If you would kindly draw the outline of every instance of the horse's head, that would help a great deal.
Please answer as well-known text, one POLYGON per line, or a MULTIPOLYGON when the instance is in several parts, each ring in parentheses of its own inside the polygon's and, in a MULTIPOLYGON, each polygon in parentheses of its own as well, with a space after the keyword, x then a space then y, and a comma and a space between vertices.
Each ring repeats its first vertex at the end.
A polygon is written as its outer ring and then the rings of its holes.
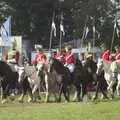
POLYGON ((19 76, 18 78, 18 82, 21 82, 24 78, 25 74, 25 70, 24 67, 19 67, 18 65, 17 70, 19 76))
POLYGON ((78 68, 82 68, 83 67, 82 62, 78 59, 76 59, 75 63, 75 67, 78 68))
POLYGON ((104 68, 103 69, 104 66, 103 61, 100 59, 98 59, 97 68, 97 72, 96 73, 98 74, 102 72, 104 68))

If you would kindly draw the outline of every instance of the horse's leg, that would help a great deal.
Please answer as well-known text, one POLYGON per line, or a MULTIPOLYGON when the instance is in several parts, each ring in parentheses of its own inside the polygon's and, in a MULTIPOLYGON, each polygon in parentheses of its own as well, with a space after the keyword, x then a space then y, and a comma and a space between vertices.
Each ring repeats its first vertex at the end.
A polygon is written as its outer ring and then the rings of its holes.
POLYGON ((78 101, 81 101, 80 95, 81 93, 81 86, 79 85, 74 86, 76 87, 76 88, 75 94, 73 99, 75 102, 76 98, 78 101))
POLYGON ((63 91, 63 85, 62 83, 59 87, 59 95, 58 102, 62 101, 61 100, 61 95, 63 91))
POLYGON ((21 94, 19 98, 18 99, 19 102, 23 102, 23 100, 27 90, 24 84, 24 82, 21 83, 21 87, 22 91, 21 89, 21 94))
POLYGON ((28 89, 28 102, 34 101, 33 100, 33 96, 31 86, 29 85, 27 89, 28 89))
POLYGON ((114 98, 114 96, 116 89, 117 83, 114 81, 112 88, 112 98, 114 98))
POLYGON ((102 93, 102 95, 101 99, 105 99, 103 98, 109 99, 107 95, 106 89, 107 91, 106 81, 104 81, 102 80, 100 85, 100 89, 102 93))
POLYGON ((24 79, 21 83, 22 90, 22 94, 21 95, 18 99, 19 102, 23 102, 24 97, 28 90, 30 85, 29 84, 28 80, 26 79, 28 78, 24 79))
POLYGON ((87 85, 86 84, 82 84, 82 101, 83 99, 85 94, 87 94, 87 85))
POLYGON ((46 91, 46 95, 45 102, 49 102, 49 86, 48 79, 48 75, 45 75, 45 83, 46 91))
POLYGON ((117 91, 117 95, 120 96, 120 90, 119 92, 120 86, 120 76, 118 76, 118 82, 116 88, 117 91))
POLYGON ((97 81, 96 89, 95 94, 95 96, 93 96, 93 100, 96 100, 98 98, 98 94, 100 86, 100 81, 97 81))
POLYGON ((117 92, 117 95, 120 96, 120 90, 119 92, 120 87, 120 83, 118 83, 116 88, 117 92))
MULTIPOLYGON (((37 84, 35 85, 34 86, 32 92, 32 93, 34 96, 34 101, 36 101, 38 96, 37 91, 37 90, 39 87, 39 85, 37 84)), ((29 98, 30 99, 31 99, 30 95, 29 98)))
POLYGON ((63 93, 66 101, 69 102, 69 92, 67 88, 67 86, 63 86, 63 93))
POLYGON ((1 103, 3 104, 7 102, 7 95, 9 86, 5 81, 4 79, 2 82, 1 80, 2 92, 3 92, 2 97, 2 102, 1 103))
POLYGON ((115 85, 116 81, 116 78, 113 78, 115 79, 111 81, 108 87, 108 89, 110 92, 112 98, 114 98, 114 94, 116 89, 116 83, 115 85))

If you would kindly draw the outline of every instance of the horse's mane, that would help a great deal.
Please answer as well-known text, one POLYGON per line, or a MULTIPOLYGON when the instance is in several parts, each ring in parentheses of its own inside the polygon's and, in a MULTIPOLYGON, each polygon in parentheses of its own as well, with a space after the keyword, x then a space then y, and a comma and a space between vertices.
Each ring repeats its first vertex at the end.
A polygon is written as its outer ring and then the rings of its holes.
POLYGON ((6 62, 2 61, 0 61, 0 75, 3 76, 4 76, 9 73, 9 74, 13 73, 12 69, 10 67, 6 62))
POLYGON ((65 69, 64 65, 59 61, 57 59, 53 58, 53 61, 52 66, 54 69, 54 71, 55 69, 57 73, 63 74, 65 69))

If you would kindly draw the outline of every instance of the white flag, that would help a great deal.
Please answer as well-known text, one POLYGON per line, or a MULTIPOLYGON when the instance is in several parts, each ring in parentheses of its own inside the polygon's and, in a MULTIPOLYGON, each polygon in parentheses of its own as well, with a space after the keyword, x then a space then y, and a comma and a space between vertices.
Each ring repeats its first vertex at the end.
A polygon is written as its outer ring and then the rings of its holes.
POLYGON ((100 31, 99 33, 96 29, 96 32, 99 40, 100 36, 100 31))
POLYGON ((96 31, 95 26, 93 26, 93 31, 95 34, 96 31))
POLYGON ((120 37, 119 32, 120 32, 118 28, 116 28, 117 35, 118 39, 120 37))
POLYGON ((56 37, 56 26, 54 21, 52 21, 52 30, 54 33, 54 37, 56 37))
POLYGON ((89 32, 89 28, 87 26, 85 33, 85 38, 86 38, 89 32))
POLYGON ((61 21, 60 26, 60 30, 63 34, 64 37, 65 34, 64 27, 61 21))
POLYGON ((115 20, 114 29, 116 29, 116 25, 117 27, 116 22, 115 20))

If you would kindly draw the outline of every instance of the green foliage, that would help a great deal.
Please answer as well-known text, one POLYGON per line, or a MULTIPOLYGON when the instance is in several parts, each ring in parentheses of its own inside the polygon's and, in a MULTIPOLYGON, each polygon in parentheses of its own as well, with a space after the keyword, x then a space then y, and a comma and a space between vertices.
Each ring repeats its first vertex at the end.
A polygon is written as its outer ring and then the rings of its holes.
MULTIPOLYGON (((64 0, 64 2, 60 2, 60 0, 1 0, 0 3, 1 8, 0 11, 0 19, 1 23, 4 21, 5 17, 9 16, 10 14, 12 17, 12 33, 13 35, 17 35, 28 36, 30 40, 34 40, 34 43, 40 43, 44 45, 44 46, 48 46, 52 19, 53 12, 55 9, 56 17, 55 15, 55 20, 57 28, 57 37, 53 39, 53 45, 59 44, 59 34, 60 14, 62 10, 64 13, 64 25, 66 34, 63 41, 68 41, 73 39, 74 38, 81 38, 82 36, 84 26, 87 18, 87 24, 92 30, 93 21, 91 18, 95 19, 94 20, 94 24, 96 25, 96 29, 100 32, 101 36, 100 40, 96 40, 98 44, 103 41, 105 41, 109 43, 112 38, 113 26, 113 21, 115 17, 115 11, 116 13, 115 5, 114 5, 109 1, 111 0, 64 0)), ((88 39, 92 39, 92 31, 88 37, 88 39)))

